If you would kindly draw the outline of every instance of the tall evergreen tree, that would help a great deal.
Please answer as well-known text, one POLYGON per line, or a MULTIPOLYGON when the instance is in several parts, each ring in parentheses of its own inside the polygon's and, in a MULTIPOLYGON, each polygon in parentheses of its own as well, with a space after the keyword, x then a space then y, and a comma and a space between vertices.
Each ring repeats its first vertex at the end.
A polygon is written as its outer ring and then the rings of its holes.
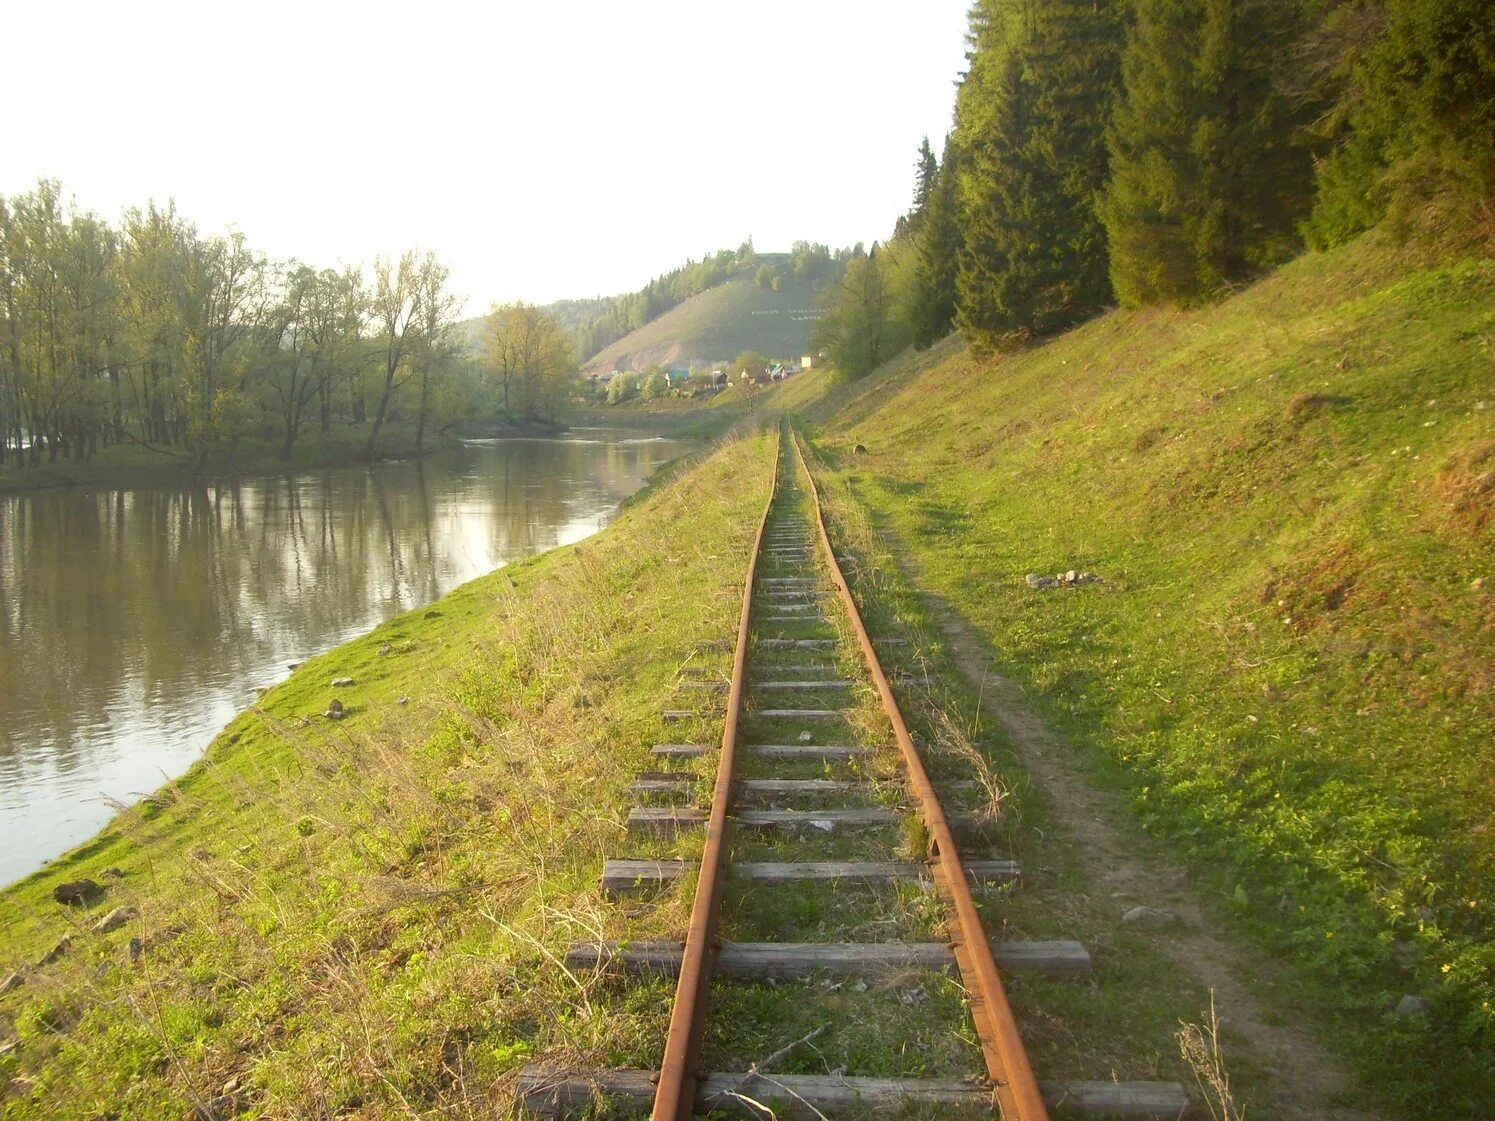
POLYGON ((934 185, 938 166, 927 136, 922 138, 915 166, 915 185, 912 209, 896 219, 893 238, 900 239, 914 235, 922 223, 934 185))
POLYGON ((915 286, 911 318, 915 345, 922 348, 931 345, 949 332, 954 321, 958 259, 961 247, 957 192, 959 169, 958 151, 953 136, 947 136, 920 227, 915 236, 915 286))
POLYGON ((962 152, 962 249, 959 274, 958 318, 963 334, 981 350, 1008 334, 1046 332, 1091 314, 1110 299, 1103 230, 1093 202, 1106 177, 1105 125, 1115 93, 1122 29, 1117 0, 1031 0, 1018 6, 983 0, 971 10, 971 67, 957 100, 957 136, 962 152))
POLYGON ((916 220, 924 214, 928 208, 938 172, 938 166, 928 138, 926 135, 921 141, 916 168, 916 174, 913 213, 916 220))
POLYGON ((1443 220, 1480 227, 1491 237, 1495 207, 1495 24, 1486 0, 1348 0, 1333 6, 1317 35, 1321 66, 1328 71, 1335 108, 1324 117, 1334 149, 1319 172, 1317 205, 1305 232, 1318 248, 1337 244, 1380 221, 1390 203, 1437 203, 1420 209, 1443 220))
POLYGON ((1123 94, 1108 132, 1112 174, 1100 207, 1109 237, 1112 283, 1124 303, 1194 302, 1288 255, 1296 244, 1294 230, 1308 203, 1312 167, 1294 107, 1274 86, 1273 69, 1295 36, 1298 6, 1291 0, 1139 0, 1123 59, 1123 94))

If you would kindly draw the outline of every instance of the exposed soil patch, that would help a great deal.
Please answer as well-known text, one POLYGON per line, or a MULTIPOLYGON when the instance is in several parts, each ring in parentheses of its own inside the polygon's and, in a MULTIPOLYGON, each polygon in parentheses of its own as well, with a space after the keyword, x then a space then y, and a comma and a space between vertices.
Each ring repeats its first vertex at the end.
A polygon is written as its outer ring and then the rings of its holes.
MULTIPOLYGON (((1217 1012, 1232 1035, 1225 1058, 1234 1050, 1274 1076, 1254 1089, 1246 1111, 1301 1121, 1374 1121, 1376 1116, 1338 1103, 1350 1091, 1350 1076, 1302 1026, 1281 1022, 1253 993, 1250 982, 1274 976, 1278 967, 1260 954, 1220 935, 1190 885, 1187 870, 1166 858, 1153 840, 1127 818, 1118 800, 1090 784, 1068 747, 1029 710, 1019 686, 995 672, 981 639, 946 600, 922 587, 919 593, 939 625, 963 674, 982 692, 984 710, 997 716, 1035 782, 1047 795, 1053 817, 1089 855, 1096 893, 1115 900, 1117 916, 1138 905, 1170 910, 1179 920, 1156 932, 1156 948, 1186 974, 1213 991, 1217 1012)), ((898 560, 912 584, 920 587, 912 561, 905 555, 898 560)))

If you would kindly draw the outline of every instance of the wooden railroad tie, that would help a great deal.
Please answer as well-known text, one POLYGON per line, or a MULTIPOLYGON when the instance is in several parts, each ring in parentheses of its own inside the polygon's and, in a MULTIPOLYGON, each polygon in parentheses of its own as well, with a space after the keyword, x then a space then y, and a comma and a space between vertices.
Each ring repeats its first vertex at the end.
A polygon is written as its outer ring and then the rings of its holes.
MULTIPOLYGON (((974 1110, 994 1107, 992 1091, 975 1080, 923 1078, 893 1079, 828 1075, 703 1073, 697 1086, 696 1111, 722 1109, 757 1119, 762 1112, 742 1101, 738 1094, 771 1106, 778 1116, 797 1119, 855 1111, 864 1114, 890 1112, 905 1104, 933 1104, 974 1110)), ((654 1099, 657 1071, 555 1069, 536 1064, 520 1073, 518 1095, 526 1111, 543 1118, 575 1115, 605 1102, 647 1111, 654 1099)), ((1173 1121, 1189 1116, 1190 1102, 1181 1084, 1168 1082, 1059 1081, 1041 1084, 1042 1096, 1050 1108, 1122 1119, 1173 1121)))
MULTIPOLYGON (((821 861, 817 862, 734 862, 728 866, 728 877, 772 884, 834 881, 844 884, 881 885, 930 881, 930 869, 925 864, 897 861, 821 861)), ((698 867, 697 862, 678 859, 645 860, 609 859, 604 864, 601 883, 604 894, 611 896, 633 895, 659 889, 694 875, 698 867)), ((977 883, 1012 883, 1020 877, 1019 865, 1009 860, 966 861, 967 874, 977 883)))
MULTIPOLYGON (((719 972, 733 976, 799 980, 817 973, 870 977, 911 970, 950 972, 956 968, 955 957, 948 944, 935 942, 827 943, 721 942, 715 966, 719 972)), ((578 941, 569 946, 564 963, 572 972, 604 970, 625 973, 678 973, 683 955, 682 941, 634 941, 620 942, 578 941)), ((1017 968, 1054 977, 1076 977, 1091 973, 1091 956, 1082 944, 1072 941, 993 941, 992 951, 1003 968, 1017 968)))

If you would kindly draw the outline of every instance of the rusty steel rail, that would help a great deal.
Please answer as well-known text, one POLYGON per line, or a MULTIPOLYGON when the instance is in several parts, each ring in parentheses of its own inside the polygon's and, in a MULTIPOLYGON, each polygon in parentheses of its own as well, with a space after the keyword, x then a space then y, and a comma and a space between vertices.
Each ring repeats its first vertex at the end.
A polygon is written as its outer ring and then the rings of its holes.
POLYGON ((775 447, 774 466, 770 492, 759 523, 747 570, 721 747, 705 841, 667 1038, 651 1115, 652 1121, 675 1121, 692 1116, 697 1095, 701 1046, 711 977, 719 944, 717 929, 734 783, 737 736, 745 686, 753 587, 765 532, 778 488, 780 462, 783 452, 782 423, 775 447))
POLYGON ((819 540, 841 600, 844 605, 893 728, 928 835, 931 867, 950 906, 953 929, 952 947, 969 1000, 993 1089, 1005 1121, 1047 1121, 1048 1114, 1006 995, 985 931, 982 926, 949 823, 897 704, 890 685, 830 543, 817 487, 797 433, 791 435, 798 462, 807 479, 819 540))

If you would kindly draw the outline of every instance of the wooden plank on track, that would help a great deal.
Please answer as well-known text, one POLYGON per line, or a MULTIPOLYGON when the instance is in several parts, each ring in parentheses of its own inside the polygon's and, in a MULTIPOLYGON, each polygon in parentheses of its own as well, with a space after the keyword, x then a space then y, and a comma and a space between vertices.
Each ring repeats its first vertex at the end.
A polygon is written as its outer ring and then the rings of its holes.
POLYGON ((691 758, 703 756, 717 749, 715 745, 677 744, 659 744, 651 746, 651 753, 657 756, 675 758, 691 758))
POLYGON ((732 818, 739 827, 788 828, 814 828, 829 832, 839 828, 860 828, 877 827, 894 824, 899 820, 898 815, 884 807, 862 807, 864 808, 797 810, 741 810, 732 818))
POLYGON ((830 719, 847 718, 850 710, 839 709, 763 708, 749 711, 748 715, 768 719, 830 719))
POLYGON ((762 681, 750 684, 750 688, 769 690, 804 690, 846 688, 852 686, 853 682, 848 679, 820 679, 818 680, 784 680, 762 681))
MULTIPOLYGON (((906 969, 952 971, 956 960, 948 944, 936 942, 837 943, 721 942, 716 969, 726 975, 742 977, 802 978, 818 971, 855 976, 869 976, 906 969)), ((632 940, 624 942, 581 941, 570 944, 565 961, 570 970, 609 968, 626 973, 678 973, 684 945, 677 941, 632 940)), ((993 953, 1001 967, 1031 971, 1054 977, 1074 977, 1090 973, 1093 964, 1083 944, 1071 941, 1010 941, 992 943, 993 953)))
POLYGON ((855 745, 773 744, 747 746, 746 752, 757 757, 785 760, 844 760, 871 757, 876 749, 867 746, 855 745))
POLYGON ((813 794, 830 794, 843 793, 866 788, 866 783, 827 779, 747 779, 738 781, 737 785, 740 796, 750 799, 803 796, 813 794))
MULTIPOLYGON (((835 881, 844 884, 884 885, 929 879, 929 868, 925 864, 892 861, 850 862, 821 862, 735 862, 729 865, 729 874, 735 878, 771 884, 835 881)), ((675 859, 655 860, 609 859, 603 864, 602 885, 604 893, 611 895, 634 894, 654 890, 694 873, 696 862, 675 859)), ((1009 860, 965 861, 968 874, 976 883, 1011 883, 1020 877, 1019 865, 1009 860)))
POLYGON ((708 811, 699 807, 657 807, 635 806, 630 808, 627 821, 627 829, 632 833, 672 834, 705 826, 709 816, 708 811))
MULTIPOLYGON (((899 820, 897 814, 883 807, 801 810, 742 810, 731 818, 740 828, 812 828, 827 832, 843 828, 873 828, 891 825, 899 820)), ((633 806, 629 811, 626 828, 633 833, 671 834, 703 826, 708 819, 709 811, 693 806, 658 807, 654 806, 633 806)))
MULTIPOLYGON (((923 1078, 895 1079, 826 1075, 797 1075, 711 1072, 699 1080, 696 1107, 699 1112, 720 1108, 758 1119, 762 1112, 735 1095, 772 1106, 778 1116, 797 1119, 849 1111, 883 1113, 906 1103, 982 1109, 995 1107, 992 1092, 975 1080, 923 1078)), ((535 1063, 520 1073, 516 1091, 525 1111, 537 1117, 573 1116, 606 1101, 640 1110, 648 1110, 654 1098, 656 1072, 645 1070, 556 1069, 535 1063)), ((1192 1105, 1181 1084, 1168 1082, 1097 1082, 1065 1081, 1042 1084, 1041 1093, 1048 1107, 1134 1121, 1175 1121, 1192 1116, 1192 1105)))
MULTIPOLYGON (((741 797, 752 799, 842 793, 865 787, 864 783, 825 779, 782 780, 776 779, 747 779, 736 782, 741 797)), ((632 796, 689 795, 698 788, 698 779, 690 775, 669 775, 662 778, 640 777, 628 785, 628 791, 632 796)))
MULTIPOLYGON (((761 744, 746 746, 743 750, 748 754, 763 758, 787 760, 843 760, 868 757, 874 754, 875 749, 869 746, 829 744, 761 744)), ((656 744, 651 749, 652 754, 660 757, 675 758, 698 758, 717 750, 717 745, 691 744, 672 744, 656 744)))
POLYGON ((689 874, 693 875, 697 866, 696 862, 677 859, 645 860, 610 859, 605 862, 601 880, 602 893, 609 896, 630 895, 653 890, 672 883, 689 874))

